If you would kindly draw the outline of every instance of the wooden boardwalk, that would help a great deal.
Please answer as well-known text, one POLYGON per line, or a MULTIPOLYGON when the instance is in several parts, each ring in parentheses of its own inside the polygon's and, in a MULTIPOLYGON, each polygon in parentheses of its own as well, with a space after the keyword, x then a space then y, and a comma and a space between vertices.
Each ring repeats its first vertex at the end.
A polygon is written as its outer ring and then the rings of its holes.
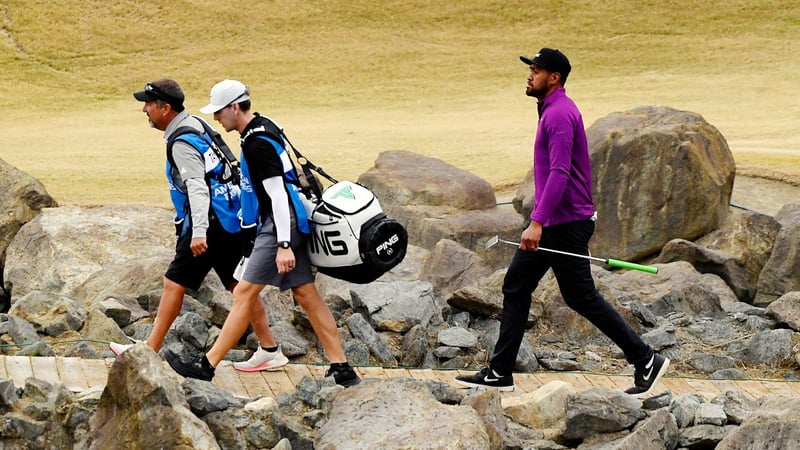
MULTIPOLYGON (((72 391, 79 392, 92 387, 105 385, 108 371, 115 359, 85 359, 70 357, 0 356, 0 379, 11 379, 17 387, 24 387, 26 378, 33 377, 52 383, 59 382, 72 391)), ((294 389, 295 385, 307 374, 315 378, 322 378, 327 367, 320 365, 290 364, 280 371, 247 373, 234 370, 228 361, 223 363, 216 372, 213 382, 240 398, 252 398, 277 395, 294 389)), ((670 390, 673 395, 693 393, 703 396, 707 401, 720 394, 730 390, 740 390, 753 399, 770 395, 800 396, 800 382, 791 382, 779 380, 709 380, 694 378, 681 378, 665 376, 659 383, 656 392, 670 390)), ((578 392, 594 387, 603 387, 624 390, 632 386, 632 376, 579 372, 534 372, 514 375, 516 389, 512 392, 503 392, 503 396, 515 396, 534 391, 546 383, 558 380, 570 383, 578 392)), ((357 371, 362 378, 381 378, 406 377, 437 380, 459 387, 454 381, 455 375, 473 373, 470 371, 366 367, 357 367, 357 371)))

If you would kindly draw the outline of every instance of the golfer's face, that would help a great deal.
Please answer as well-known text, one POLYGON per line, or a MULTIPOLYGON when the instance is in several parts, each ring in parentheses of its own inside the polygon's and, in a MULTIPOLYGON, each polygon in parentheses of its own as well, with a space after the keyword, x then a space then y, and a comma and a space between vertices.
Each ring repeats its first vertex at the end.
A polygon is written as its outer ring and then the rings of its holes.
POLYGON ((530 73, 527 79, 527 83, 526 94, 531 97, 542 98, 548 91, 549 86, 547 81, 550 77, 550 72, 536 65, 530 65, 530 73))

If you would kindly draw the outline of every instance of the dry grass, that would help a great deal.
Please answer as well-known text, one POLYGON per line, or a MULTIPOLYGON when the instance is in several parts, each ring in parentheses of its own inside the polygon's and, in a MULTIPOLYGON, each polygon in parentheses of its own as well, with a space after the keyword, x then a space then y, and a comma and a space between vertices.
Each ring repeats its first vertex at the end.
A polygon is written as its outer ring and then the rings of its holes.
POLYGON ((179 80, 188 94, 187 108, 197 112, 213 83, 227 77, 240 79, 252 86, 255 108, 282 122, 293 141, 313 160, 337 177, 353 179, 370 167, 381 150, 406 149, 441 158, 501 186, 518 183, 528 169, 536 114, 533 101, 523 96, 527 68, 516 59, 545 45, 558 46, 569 55, 575 68, 566 88, 584 112, 586 125, 610 113, 650 103, 699 112, 727 138, 740 172, 773 177, 800 184, 800 82, 800 7, 795 2, 766 0, 698 2, 679 0, 660 2, 613 1, 545 2, 502 1, 318 1, 214 2, 209 0, 81 1, 11 0, 0 5, 0 103, 4 112, 0 122, 8 141, 0 150, 0 157, 39 178, 62 204, 137 202, 164 205, 168 202, 163 173, 161 133, 151 129, 130 94, 149 80, 166 76, 179 80))

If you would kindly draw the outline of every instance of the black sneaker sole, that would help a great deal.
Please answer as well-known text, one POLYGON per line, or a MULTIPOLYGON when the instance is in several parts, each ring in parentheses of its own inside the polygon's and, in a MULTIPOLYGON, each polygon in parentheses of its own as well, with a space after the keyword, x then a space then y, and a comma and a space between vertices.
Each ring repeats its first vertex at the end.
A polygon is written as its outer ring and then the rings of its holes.
POLYGON ((474 383, 456 379, 456 383, 469 388, 474 388, 478 390, 486 390, 491 389, 498 390, 502 392, 510 392, 515 390, 515 386, 513 384, 509 386, 493 386, 484 384, 474 383))

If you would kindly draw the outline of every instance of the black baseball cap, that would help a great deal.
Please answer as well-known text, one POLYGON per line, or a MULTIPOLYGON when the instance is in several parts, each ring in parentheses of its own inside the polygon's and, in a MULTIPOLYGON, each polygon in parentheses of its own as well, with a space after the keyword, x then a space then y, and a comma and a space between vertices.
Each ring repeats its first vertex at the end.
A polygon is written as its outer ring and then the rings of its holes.
POLYGON ((160 100, 170 104, 174 110, 179 112, 184 110, 183 102, 185 98, 183 92, 178 84, 172 80, 163 79, 150 82, 145 84, 144 90, 133 93, 134 98, 139 101, 146 102, 160 100))
POLYGON ((571 70, 571 66, 567 57, 557 49, 547 48, 542 48, 532 59, 524 56, 520 56, 520 60, 527 65, 535 65, 543 68, 551 72, 557 72, 561 74, 562 80, 565 82, 571 70))

